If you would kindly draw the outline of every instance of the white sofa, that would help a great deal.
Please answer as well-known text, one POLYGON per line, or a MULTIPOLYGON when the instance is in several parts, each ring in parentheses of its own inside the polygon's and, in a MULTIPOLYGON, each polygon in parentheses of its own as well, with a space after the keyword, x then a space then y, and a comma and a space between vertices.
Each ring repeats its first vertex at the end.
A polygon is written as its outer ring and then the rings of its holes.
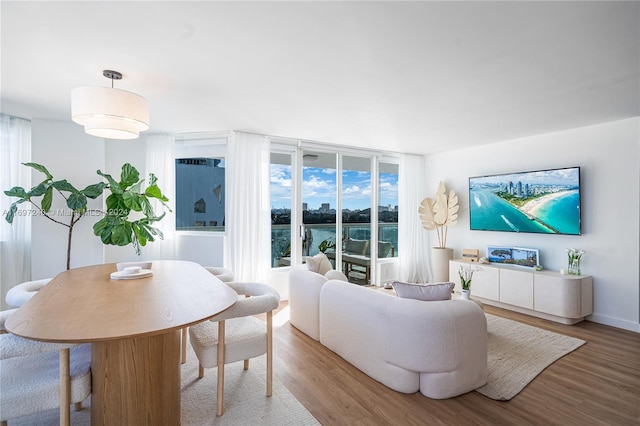
POLYGON ((421 392, 425 396, 436 399, 451 398, 473 390, 485 384, 487 379, 487 336, 486 319, 481 308, 469 300, 423 301, 399 298, 383 292, 337 280, 328 280, 322 275, 309 271, 305 264, 292 268, 289 277, 289 295, 290 321, 292 325, 333 351, 369 376, 394 390, 405 393, 421 392))

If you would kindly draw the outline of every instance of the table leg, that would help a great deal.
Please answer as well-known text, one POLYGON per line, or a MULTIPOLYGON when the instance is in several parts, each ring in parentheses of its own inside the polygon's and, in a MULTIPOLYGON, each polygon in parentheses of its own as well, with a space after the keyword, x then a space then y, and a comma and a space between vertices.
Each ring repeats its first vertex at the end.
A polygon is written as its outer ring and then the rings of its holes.
POLYGON ((91 424, 96 425, 128 425, 135 426, 143 424, 164 425, 180 425, 180 330, 159 335, 92 343, 92 381, 91 424))

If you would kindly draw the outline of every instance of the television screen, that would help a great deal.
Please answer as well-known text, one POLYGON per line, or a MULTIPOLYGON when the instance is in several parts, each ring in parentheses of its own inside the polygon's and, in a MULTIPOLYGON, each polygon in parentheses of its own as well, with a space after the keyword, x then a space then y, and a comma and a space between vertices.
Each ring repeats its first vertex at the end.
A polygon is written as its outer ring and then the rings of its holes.
POLYGON ((566 168, 475 177, 469 177, 470 230, 480 230, 575 235, 581 235, 581 216, 580 167, 566 168))

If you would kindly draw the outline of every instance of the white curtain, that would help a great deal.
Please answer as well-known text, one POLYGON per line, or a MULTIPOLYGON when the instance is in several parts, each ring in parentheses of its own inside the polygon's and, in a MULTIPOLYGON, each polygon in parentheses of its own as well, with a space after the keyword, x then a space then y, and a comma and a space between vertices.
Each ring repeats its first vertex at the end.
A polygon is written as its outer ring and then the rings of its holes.
POLYGON ((231 268, 237 281, 254 282, 267 282, 270 266, 270 199, 269 180, 270 148, 268 138, 264 136, 238 132, 234 132, 227 145, 226 208, 226 227, 227 237, 225 241, 226 264, 231 268))
MULTIPOLYGON (((4 191, 16 186, 21 186, 27 190, 31 188, 31 168, 26 167, 21 164, 31 160, 31 125, 30 121, 0 114, 0 211, 3 215, 0 219, 0 280, 2 292, 2 308, 6 307, 5 302, 6 291, 15 285, 30 279, 31 261, 30 251, 31 231, 31 222, 29 217, 16 217, 11 226, 4 218, 11 204, 16 198, 5 196, 4 191)), ((22 210, 29 209, 28 204, 21 204, 22 210)))
POLYGON ((400 280, 407 282, 414 282, 418 283, 429 282, 430 276, 430 255, 428 231, 422 227, 419 217, 418 209, 421 202, 426 196, 425 160, 423 156, 405 154, 401 156, 399 175, 399 216, 398 220, 399 224, 398 238, 400 271, 400 280))
POLYGON ((150 135, 146 137, 146 165, 144 178, 148 179, 151 172, 159 179, 157 183, 162 192, 169 200, 166 204, 171 208, 171 212, 167 211, 158 200, 152 199, 152 205, 157 216, 165 211, 166 215, 162 220, 152 225, 157 228, 163 233, 164 240, 157 239, 147 245, 144 249, 144 257, 149 260, 158 259, 174 259, 176 249, 175 220, 175 138, 170 135, 150 135))

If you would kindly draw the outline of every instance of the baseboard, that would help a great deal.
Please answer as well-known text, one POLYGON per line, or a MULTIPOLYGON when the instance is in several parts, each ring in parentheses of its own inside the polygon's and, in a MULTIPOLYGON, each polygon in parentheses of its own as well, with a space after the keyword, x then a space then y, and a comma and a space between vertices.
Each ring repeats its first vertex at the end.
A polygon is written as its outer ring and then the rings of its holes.
POLYGON ((614 317, 598 314, 593 314, 585 318, 588 321, 610 326, 638 333, 640 333, 640 323, 630 321, 614 317))

